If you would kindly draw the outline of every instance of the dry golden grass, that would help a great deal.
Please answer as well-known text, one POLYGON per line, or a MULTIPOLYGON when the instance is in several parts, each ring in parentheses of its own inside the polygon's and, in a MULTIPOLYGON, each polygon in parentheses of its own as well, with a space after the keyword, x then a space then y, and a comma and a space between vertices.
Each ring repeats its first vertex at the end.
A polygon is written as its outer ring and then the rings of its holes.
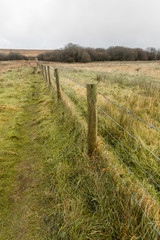
POLYGON ((23 55, 27 57, 35 57, 40 54, 50 51, 51 50, 38 50, 22 49, 0 49, 0 55, 1 53, 5 54, 9 54, 12 50, 13 53, 15 53, 23 55))
MULTIPOLYGON (((160 129, 160 89, 159 66, 159 62, 119 63, 106 62, 106 63, 73 64, 67 64, 53 63, 50 65, 59 68, 61 85, 63 90, 78 108, 81 113, 81 117, 87 118, 86 89, 69 80, 66 76, 68 76, 75 81, 83 84, 90 83, 97 83, 97 75, 100 80, 98 84, 98 90, 110 99, 131 112, 138 117, 159 129, 160 129)), ((125 132, 120 128, 110 119, 99 112, 99 120, 105 127, 107 123, 107 129, 111 135, 107 134, 107 132, 100 127, 100 132, 110 143, 113 149, 116 150, 125 164, 130 167, 138 179, 143 182, 148 191, 154 195, 158 201, 159 195, 157 187, 152 180, 147 178, 152 174, 155 180, 159 185, 160 174, 159 169, 159 161, 143 147, 141 146, 125 132), (126 154, 122 148, 117 144, 116 139, 130 152, 126 154), (139 167, 135 161, 136 161, 147 171, 149 175, 145 175, 143 170, 139 167), (134 161, 130 156, 129 154, 133 155, 134 161)), ((98 96, 98 105, 118 123, 135 137, 158 157, 160 157, 159 147, 160 145, 160 134, 126 113, 105 99, 101 96, 98 96)))
POLYGON ((34 64, 36 64, 34 60, 20 60, 22 61, 16 60, 12 60, 14 61, 0 61, 0 73, 3 73, 7 71, 11 71, 12 69, 25 67, 34 66, 36 65, 34 64))
POLYGON ((84 64, 82 63, 76 63, 72 64, 62 63, 55 63, 47 62, 51 65, 59 67, 69 68, 77 70, 89 71, 93 71, 103 73, 128 74, 135 76, 144 76, 142 77, 148 76, 158 78, 160 81, 160 61, 156 61, 152 62, 96 62, 84 64))

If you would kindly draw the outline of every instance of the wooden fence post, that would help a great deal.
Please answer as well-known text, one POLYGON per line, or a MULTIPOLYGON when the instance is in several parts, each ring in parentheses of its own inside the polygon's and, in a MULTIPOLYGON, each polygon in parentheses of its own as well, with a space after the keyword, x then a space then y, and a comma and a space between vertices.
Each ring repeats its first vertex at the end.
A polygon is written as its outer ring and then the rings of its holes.
POLYGON ((46 73, 45 66, 43 66, 44 76, 44 80, 46 80, 46 73))
POLYGON ((44 67, 45 66, 41 65, 42 67, 42 72, 44 78, 45 76, 44 67))
POLYGON ((51 79, 50 66, 47 66, 48 70, 48 75, 49 87, 51 86, 51 79))
POLYGON ((48 76, 47 71, 47 66, 43 66, 45 67, 45 74, 46 82, 48 81, 48 77, 47 74, 48 76))
POLYGON ((33 67, 33 74, 37 74, 37 67, 33 67))
POLYGON ((40 71, 40 65, 38 61, 37 63, 37 73, 41 72, 40 71))
POLYGON ((91 156, 95 149, 97 144, 97 84, 87 84, 87 95, 88 113, 88 155, 91 156))
POLYGON ((46 75, 45 66, 43 65, 44 77, 44 81, 46 79, 46 75))
POLYGON ((58 69, 55 69, 55 75, 56 81, 57 93, 57 97, 59 101, 61 98, 61 93, 60 89, 59 76, 58 69))

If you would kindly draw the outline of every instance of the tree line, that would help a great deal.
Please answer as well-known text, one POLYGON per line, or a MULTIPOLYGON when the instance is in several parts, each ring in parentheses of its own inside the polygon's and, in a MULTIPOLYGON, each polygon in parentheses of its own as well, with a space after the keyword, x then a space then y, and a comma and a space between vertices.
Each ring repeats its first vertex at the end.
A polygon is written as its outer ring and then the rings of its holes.
MULTIPOLYGON (((160 48, 158 51, 154 48, 148 48, 144 50, 140 48, 130 48, 118 46, 112 47, 107 48, 109 49, 99 48, 85 48, 75 44, 70 43, 62 49, 59 49, 40 54, 37 56, 38 60, 46 61, 61 62, 73 63, 76 62, 87 63, 85 62, 107 61, 149 61, 160 60, 160 48)), ((19 60, 23 60, 34 59, 34 57, 29 57, 29 58, 25 56, 11 51, 9 54, 5 54, 1 53, 0 56, 0 61, 19 60)))
POLYGON ((158 51, 154 48, 148 48, 145 50, 138 48, 132 49, 134 48, 120 47, 122 46, 109 47, 108 49, 100 48, 85 48, 75 44, 69 43, 67 46, 62 49, 55 50, 41 54, 40 54, 36 57, 40 60, 46 61, 61 62, 67 62, 69 63, 80 62, 84 63, 88 62, 105 61, 149 61, 160 60, 160 48, 158 51))

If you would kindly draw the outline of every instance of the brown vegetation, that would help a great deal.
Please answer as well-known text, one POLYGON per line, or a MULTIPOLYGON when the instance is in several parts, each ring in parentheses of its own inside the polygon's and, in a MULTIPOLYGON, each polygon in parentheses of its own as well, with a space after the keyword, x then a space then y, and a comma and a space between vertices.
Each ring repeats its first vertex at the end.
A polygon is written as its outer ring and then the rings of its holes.
POLYGON ((118 46, 114 47, 111 47, 107 49, 99 48, 93 49, 95 48, 85 48, 75 44, 69 43, 64 49, 56 50, 49 52, 43 53, 38 55, 38 59, 41 60, 45 61, 62 62, 66 62, 70 63, 79 62, 84 63, 88 62, 105 61, 143 61, 160 60, 160 50, 156 50, 155 48, 147 48, 147 50, 145 50, 138 48, 135 49, 118 46))
POLYGON ((13 60, 11 61, 0 61, 0 73, 2 73, 8 71, 12 71, 12 69, 19 68, 23 67, 23 66, 27 67, 36 65, 35 64, 35 61, 29 60, 13 60))
POLYGON ((18 54, 23 55, 26 57, 35 57, 40 54, 45 53, 50 51, 48 50, 37 50, 21 49, 0 49, 0 54, 9 54, 11 52, 18 54))
POLYGON ((160 50, 156 50, 155 48, 148 48, 145 50, 138 48, 135 49, 118 46, 112 47, 107 48, 109 49, 99 48, 85 48, 75 44, 70 43, 67 45, 62 49, 52 50, 54 51, 48 50, 24 50, 4 49, 0 49, 0 61, 16 60, 20 60, 33 59, 38 56, 38 59, 43 61, 62 62, 72 63, 77 62, 84 63, 88 62, 107 61, 149 61, 160 60, 160 50))

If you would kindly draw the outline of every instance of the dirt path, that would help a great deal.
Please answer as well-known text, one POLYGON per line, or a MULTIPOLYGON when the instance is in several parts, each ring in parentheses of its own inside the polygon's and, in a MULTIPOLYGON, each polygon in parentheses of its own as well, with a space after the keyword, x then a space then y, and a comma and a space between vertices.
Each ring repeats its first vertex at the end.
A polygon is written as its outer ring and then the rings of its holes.
MULTIPOLYGON (((38 120, 40 113, 39 108, 42 100, 40 96, 40 88, 43 88, 42 80, 41 76, 37 76, 31 75, 31 69, 28 73, 26 69, 24 73, 13 73, 15 77, 21 76, 21 87, 20 85, 20 81, 13 83, 12 90, 12 94, 15 92, 12 103, 13 106, 14 98, 17 93, 15 88, 19 86, 19 96, 17 95, 17 100, 15 108, 19 109, 14 114, 15 122, 10 125, 14 130, 14 134, 8 139, 9 143, 6 147, 6 152, 10 152, 10 145, 12 142, 14 150, 13 154, 14 158, 13 159, 9 157, 7 164, 12 161, 13 168, 9 169, 13 176, 6 176, 5 183, 9 189, 5 199, 7 202, 6 206, 1 205, 2 207, 1 217, 2 219, 0 235, 0 239, 46 239, 43 235, 44 213, 43 202, 45 197, 45 193, 43 188, 44 182, 44 173, 43 162, 46 158, 45 153, 46 146, 43 144, 43 139, 40 139, 40 125, 41 119, 38 120)), ((6 110, 3 113, 5 121, 12 122, 12 113, 9 114, 10 118, 9 118, 6 110)), ((3 129, 10 131, 10 127, 4 125, 3 129)), ((5 163, 6 160, 3 151, 1 156, 5 163)), ((6 92, 7 95, 6 99, 8 99, 10 93, 6 92)), ((11 104, 8 101, 8 109, 11 104)))
MULTIPOLYGON (((79 239, 76 228, 74 232, 68 227, 71 221, 76 222, 76 218, 83 215, 83 207, 86 201, 84 195, 84 184, 82 181, 82 188, 78 188, 81 181, 81 174, 85 165, 85 157, 82 151, 85 143, 84 139, 81 139, 81 127, 75 120, 64 106, 62 102, 57 105, 56 94, 50 93, 41 75, 33 75, 33 68, 22 68, 4 73, 0 77, 0 157, 0 240, 28 240, 79 239), (73 204, 73 208, 80 203, 77 209, 79 213, 73 214, 68 204, 73 204), (81 199, 80 194, 82 194, 83 204, 74 197, 78 189, 80 190, 76 198, 81 199), (71 230, 71 237, 69 232, 71 230)), ((86 175, 89 174, 87 169, 86 175)), ((86 177, 84 175, 84 182, 86 177)))
POLYGON ((35 118, 38 105, 37 106, 36 102, 39 96, 38 92, 39 90, 37 81, 32 87, 32 92, 30 92, 30 100, 26 106, 24 106, 24 113, 23 118, 25 119, 22 124, 19 130, 23 133, 23 137, 20 142, 20 148, 19 152, 20 162, 16 167, 17 175, 16 179, 15 194, 13 195, 14 203, 15 201, 14 208, 13 217, 14 221, 12 234, 14 231, 17 239, 22 239, 25 233, 26 237, 36 239, 37 230, 40 226, 40 216, 41 208, 37 209, 39 198, 38 187, 41 183, 41 180, 43 176, 41 162, 43 159, 43 153, 41 149, 43 147, 35 141, 38 138, 37 123, 35 123, 35 118))

